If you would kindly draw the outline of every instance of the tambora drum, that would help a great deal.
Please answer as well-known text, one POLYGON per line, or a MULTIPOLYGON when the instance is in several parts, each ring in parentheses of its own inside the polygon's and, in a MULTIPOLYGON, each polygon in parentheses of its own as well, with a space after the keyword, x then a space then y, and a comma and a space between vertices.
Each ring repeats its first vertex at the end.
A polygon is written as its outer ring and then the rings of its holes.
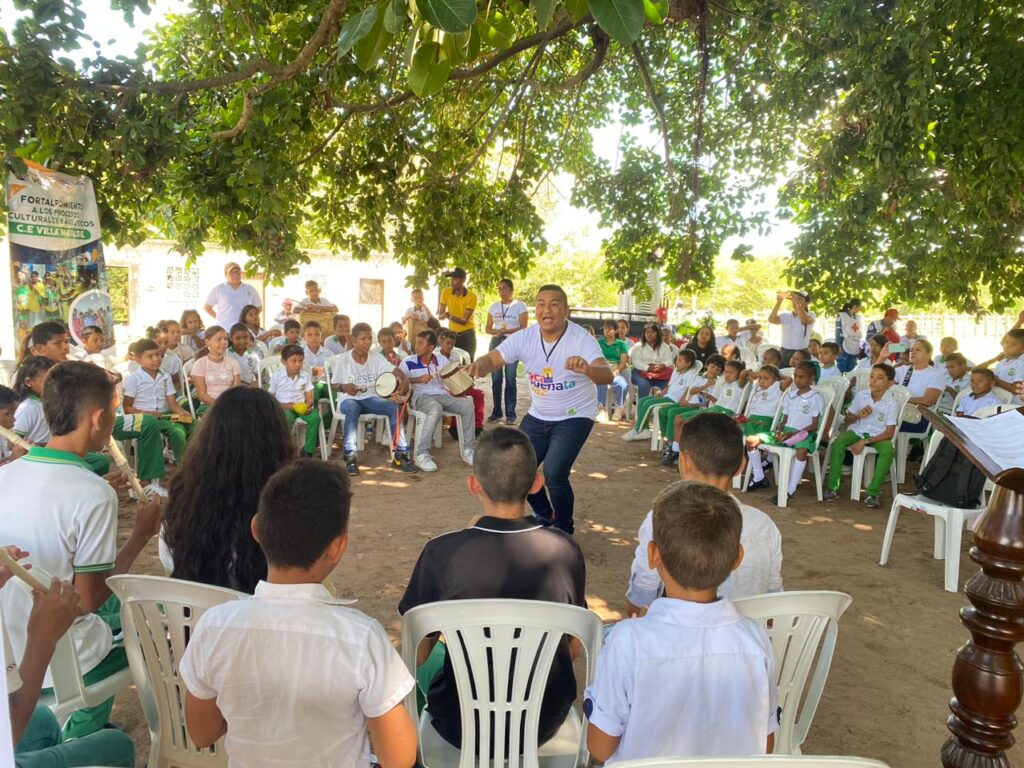
POLYGON ((374 389, 377 395, 383 398, 390 398, 395 397, 400 400, 406 400, 408 396, 402 396, 397 394, 399 389, 399 378, 392 372, 386 372, 379 375, 374 384, 374 389))
POLYGON ((457 397, 465 394, 474 386, 474 379, 456 362, 451 362, 440 370, 439 374, 445 386, 448 390, 450 394, 457 397))

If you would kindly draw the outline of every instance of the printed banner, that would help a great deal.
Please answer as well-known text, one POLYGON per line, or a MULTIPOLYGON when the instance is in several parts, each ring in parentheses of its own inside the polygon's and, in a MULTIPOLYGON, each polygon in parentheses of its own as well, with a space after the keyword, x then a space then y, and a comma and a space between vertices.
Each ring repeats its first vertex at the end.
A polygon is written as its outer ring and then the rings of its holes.
POLYGON ((24 176, 9 175, 7 189, 15 338, 19 345, 35 324, 45 321, 59 321, 67 325, 74 338, 81 343, 81 332, 88 324, 102 328, 109 346, 114 343, 113 316, 104 264, 98 212, 91 180, 55 172, 31 162, 24 176))

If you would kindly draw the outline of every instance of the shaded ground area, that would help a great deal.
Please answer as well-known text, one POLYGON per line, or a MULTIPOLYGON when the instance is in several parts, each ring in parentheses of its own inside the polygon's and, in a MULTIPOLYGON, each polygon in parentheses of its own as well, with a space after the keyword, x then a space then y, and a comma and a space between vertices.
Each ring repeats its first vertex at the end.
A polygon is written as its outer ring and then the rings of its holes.
MULTIPOLYGON (((880 758, 897 768, 922 768, 939 765, 939 751, 946 738, 950 671, 956 649, 968 638, 956 615, 965 597, 942 591, 943 563, 932 559, 932 520, 909 512, 902 515, 887 568, 877 565, 888 510, 870 510, 847 499, 826 505, 816 502, 812 484, 806 479, 788 509, 776 509, 769 491, 746 495, 744 501, 762 509, 776 520, 783 536, 785 588, 848 591, 855 600, 841 622, 837 652, 825 693, 804 750, 808 754, 845 754, 880 758)), ((407 477, 384 467, 385 451, 372 447, 363 457, 364 471, 356 480, 350 547, 332 580, 339 596, 359 598, 357 607, 381 621, 396 640, 399 633, 398 602, 424 541, 442 532, 462 526, 480 510, 464 488, 469 468, 461 462, 454 444, 446 437, 444 447, 434 453, 441 472, 407 477)), ((674 470, 662 467, 644 443, 625 444, 618 438, 627 425, 598 424, 575 469, 577 539, 588 561, 588 604, 605 619, 619 619, 638 527, 659 489, 677 477, 674 470)), ((113 718, 126 726, 138 745, 138 763, 141 767, 148 753, 148 733, 133 689, 119 696, 113 718)), ((136 564, 136 572, 162 574, 154 541, 136 564)), ((966 533, 960 583, 978 569, 965 554, 970 536, 966 533)), ((121 510, 121 534, 127 535, 133 507, 127 503, 121 510)), ((1017 745, 1009 756, 1012 763, 1024 763, 1024 749, 1017 745)), ((886 490, 882 504, 892 502, 886 490)))

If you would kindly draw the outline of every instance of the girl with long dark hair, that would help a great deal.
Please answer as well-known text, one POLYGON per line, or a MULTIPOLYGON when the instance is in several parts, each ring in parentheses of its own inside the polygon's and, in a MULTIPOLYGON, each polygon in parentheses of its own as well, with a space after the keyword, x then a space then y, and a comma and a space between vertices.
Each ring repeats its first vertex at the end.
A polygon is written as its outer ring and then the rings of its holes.
POLYGON ((660 326, 655 323, 648 323, 643 328, 641 339, 630 349, 629 360, 632 368, 631 383, 638 388, 638 398, 649 397, 653 382, 666 382, 671 375, 671 369, 674 362, 676 349, 672 344, 664 342, 660 326))

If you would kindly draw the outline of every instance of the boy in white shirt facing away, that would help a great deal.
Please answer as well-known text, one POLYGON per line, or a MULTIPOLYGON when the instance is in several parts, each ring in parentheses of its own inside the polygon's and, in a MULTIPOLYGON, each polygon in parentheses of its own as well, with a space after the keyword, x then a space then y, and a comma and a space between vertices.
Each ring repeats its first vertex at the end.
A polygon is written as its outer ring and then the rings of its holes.
POLYGON ((305 442, 303 447, 304 455, 308 458, 312 458, 317 450, 320 416, 313 400, 313 384, 311 374, 303 370, 304 358, 303 348, 295 344, 284 346, 281 353, 282 366, 275 371, 270 380, 268 390, 282 406, 289 428, 300 418, 305 424, 305 442))
POLYGON ((229 766, 280 765, 316 765, 325 768, 362 768, 370 763, 370 738, 377 761, 385 768, 410 768, 416 760, 416 731, 402 702, 415 683, 379 622, 333 598, 322 584, 338 564, 347 546, 351 491, 346 471, 337 464, 301 459, 272 475, 261 495, 251 529, 268 561, 268 580, 259 582, 251 599, 228 602, 209 609, 200 619, 180 664, 180 676, 186 687, 185 712, 189 735, 199 747, 208 747, 226 734, 225 746, 229 766))
MULTIPOLYGON (((728 492, 733 478, 744 467, 743 430, 729 414, 721 412, 704 412, 684 422, 679 435, 678 471, 680 479, 703 483, 728 492)), ((737 501, 742 519, 741 544, 744 550, 743 562, 718 588, 719 596, 734 599, 783 590, 782 571, 783 557, 781 535, 774 521, 766 513, 737 501)), ((664 589, 660 574, 648 564, 647 549, 653 533, 653 513, 648 513, 638 531, 638 543, 631 569, 626 608, 628 616, 642 615, 664 589)))
POLYGON ((743 520, 737 501, 723 491, 703 483, 680 481, 666 488, 654 501, 652 538, 647 553, 650 566, 657 570, 665 586, 665 596, 654 600, 644 617, 618 622, 598 656, 596 677, 585 693, 584 708, 589 720, 587 744, 594 758, 605 763, 656 757, 759 755, 772 752, 779 713, 772 649, 765 629, 754 621, 741 616, 728 598, 719 598, 717 589, 743 561, 744 551, 740 541, 743 520))
POLYGON ((894 458, 893 438, 899 413, 895 399, 886 396, 895 379, 895 370, 885 362, 872 367, 869 379, 869 386, 856 394, 843 417, 847 429, 835 438, 831 453, 828 474, 828 486, 823 495, 824 502, 837 499, 841 483, 844 455, 847 450, 857 456, 869 445, 877 451, 874 473, 867 487, 865 505, 871 508, 880 508, 879 496, 882 485, 887 477, 894 458))
POLYGON ((960 402, 956 416, 975 416, 976 412, 985 407, 1002 405, 1003 401, 998 398, 993 391, 996 381, 996 374, 988 368, 975 368, 970 374, 970 394, 964 396, 960 402))

